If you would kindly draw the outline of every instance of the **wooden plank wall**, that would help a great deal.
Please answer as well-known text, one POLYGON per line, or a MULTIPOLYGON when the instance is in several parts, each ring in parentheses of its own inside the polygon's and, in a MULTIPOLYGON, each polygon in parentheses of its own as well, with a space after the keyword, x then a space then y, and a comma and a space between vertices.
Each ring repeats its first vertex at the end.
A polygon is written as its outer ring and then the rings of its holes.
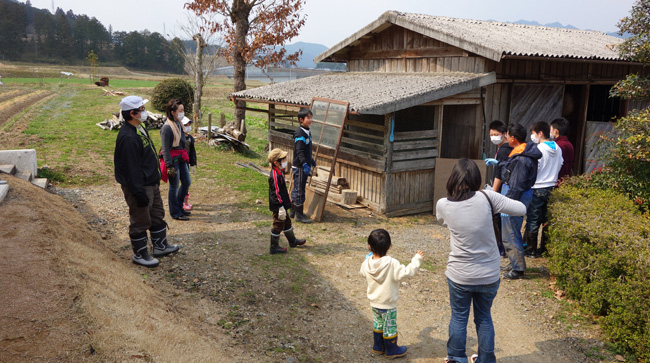
POLYGON ((394 136, 393 151, 388 170, 393 173, 401 171, 424 169, 434 168, 435 164, 435 160, 438 156, 438 132, 437 128, 433 130, 414 131, 406 132, 396 132, 394 136))
MULTIPOLYGON (((483 106, 487 125, 494 120, 502 120, 506 125, 509 123, 510 97, 510 92, 511 84, 503 83, 497 83, 485 87, 485 93, 483 106)), ((485 131, 486 149, 486 157, 494 157, 496 152, 496 146, 490 142, 489 129, 486 125, 485 131)))
POLYGON ((391 183, 392 187, 387 196, 385 215, 390 216, 398 216, 433 211, 434 168, 431 169, 417 170, 394 173, 391 174, 391 183))
POLYGON ((549 121, 561 116, 564 93, 564 86, 560 85, 534 85, 516 84, 512 86, 512 95, 510 115, 510 121, 523 125, 527 132, 530 125, 537 121, 549 121))
POLYGON ((391 72, 396 73, 407 72, 411 73, 428 72, 467 72, 480 73, 490 71, 490 61, 484 58, 458 48, 409 30, 394 25, 371 37, 362 39, 357 46, 351 47, 347 55, 342 57, 335 57, 334 59, 347 61, 347 72, 391 72))
POLYGON ((565 60, 561 59, 549 60, 544 60, 534 59, 530 60, 520 59, 505 59, 495 65, 498 80, 515 80, 520 81, 524 80, 552 82, 580 82, 584 83, 597 82, 614 82, 623 78, 630 73, 648 73, 642 66, 624 63, 588 61, 565 60))

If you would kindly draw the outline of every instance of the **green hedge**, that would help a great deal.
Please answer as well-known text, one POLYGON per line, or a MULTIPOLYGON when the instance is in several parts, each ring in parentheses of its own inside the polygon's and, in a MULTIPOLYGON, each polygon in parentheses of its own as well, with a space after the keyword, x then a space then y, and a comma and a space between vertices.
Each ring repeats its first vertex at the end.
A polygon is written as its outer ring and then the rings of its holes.
POLYGON ((549 206, 550 215, 549 232, 549 269, 557 280, 557 285, 564 290, 569 298, 579 301, 588 313, 600 316, 600 322, 604 332, 620 351, 637 357, 642 361, 650 361, 650 219, 647 214, 641 214, 636 205, 625 196, 614 191, 570 186, 564 186, 553 192, 549 206))
POLYGON ((184 113, 191 118, 194 98, 194 87, 186 80, 179 78, 170 78, 159 83, 153 90, 152 103, 155 109, 164 112, 167 104, 170 99, 177 99, 181 100, 184 106, 184 113))

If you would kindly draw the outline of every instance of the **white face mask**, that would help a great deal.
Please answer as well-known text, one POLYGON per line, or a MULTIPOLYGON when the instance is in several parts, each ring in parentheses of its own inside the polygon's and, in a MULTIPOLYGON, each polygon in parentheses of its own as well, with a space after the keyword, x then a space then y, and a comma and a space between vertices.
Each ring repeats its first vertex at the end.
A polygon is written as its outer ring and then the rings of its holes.
POLYGON ((288 164, 287 161, 285 161, 281 163, 282 168, 285 169, 286 169, 288 164))
POLYGON ((498 145, 503 141, 503 136, 499 136, 501 135, 497 136, 490 136, 490 139, 493 144, 498 145))
POLYGON ((140 112, 140 117, 139 115, 138 120, 140 120, 142 122, 146 121, 146 120, 148 116, 146 109, 145 111, 140 112))
POLYGON ((537 144, 541 141, 540 140, 537 136, 536 134, 531 134, 531 141, 536 144, 537 144))
POLYGON ((182 120, 185 116, 183 112, 179 112, 178 114, 177 112, 177 118, 179 121, 183 121, 182 120))
POLYGON ((191 131, 191 126, 188 126, 184 127, 185 134, 186 133, 190 133, 191 131))

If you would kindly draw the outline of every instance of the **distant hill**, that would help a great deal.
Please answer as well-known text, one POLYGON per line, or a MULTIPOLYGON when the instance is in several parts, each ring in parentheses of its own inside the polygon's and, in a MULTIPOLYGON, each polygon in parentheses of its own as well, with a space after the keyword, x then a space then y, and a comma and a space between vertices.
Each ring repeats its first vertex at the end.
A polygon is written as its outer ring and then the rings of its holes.
POLYGON ((299 62, 296 63, 299 68, 315 68, 316 64, 312 61, 315 57, 328 49, 327 47, 321 44, 302 42, 299 42, 285 46, 288 53, 293 53, 299 50, 302 50, 302 55, 299 62))

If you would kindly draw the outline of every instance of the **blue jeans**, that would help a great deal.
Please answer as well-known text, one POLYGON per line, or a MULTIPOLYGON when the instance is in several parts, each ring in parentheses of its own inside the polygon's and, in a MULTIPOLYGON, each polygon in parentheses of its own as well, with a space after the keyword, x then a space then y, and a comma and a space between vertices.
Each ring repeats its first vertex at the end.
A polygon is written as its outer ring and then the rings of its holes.
POLYGON ((531 247, 536 248, 537 237, 541 225, 546 222, 547 208, 548 201, 553 187, 547 187, 549 188, 532 189, 532 200, 527 210, 527 221, 525 230, 527 235, 530 235, 531 240, 535 242, 535 246, 531 247))
POLYGON ((491 306, 496 296, 500 284, 500 280, 488 285, 461 285, 447 279, 449 291, 451 311, 451 317, 449 325, 449 338, 447 342, 447 355, 450 361, 455 361, 459 363, 468 363, 466 348, 467 327, 470 310, 472 303, 474 308, 474 319, 478 340, 478 358, 477 363, 493 363, 497 361, 494 353, 495 337, 494 327, 491 315, 491 306))
MULTIPOLYGON (((506 254, 514 271, 525 271, 526 269, 523 240, 521 232, 524 216, 512 216, 505 214, 501 214, 502 224, 502 239, 506 254)), ((528 208, 532 198, 532 191, 528 190, 522 194, 520 201, 528 208)), ((502 189, 502 194, 505 195, 509 189, 507 185, 504 185, 502 189)))
POLYGON ((182 206, 184 199, 188 192, 191 182, 188 163, 184 162, 181 162, 173 166, 177 172, 175 177, 169 177, 168 181, 169 181, 168 201, 171 218, 177 218, 184 215, 182 206))

